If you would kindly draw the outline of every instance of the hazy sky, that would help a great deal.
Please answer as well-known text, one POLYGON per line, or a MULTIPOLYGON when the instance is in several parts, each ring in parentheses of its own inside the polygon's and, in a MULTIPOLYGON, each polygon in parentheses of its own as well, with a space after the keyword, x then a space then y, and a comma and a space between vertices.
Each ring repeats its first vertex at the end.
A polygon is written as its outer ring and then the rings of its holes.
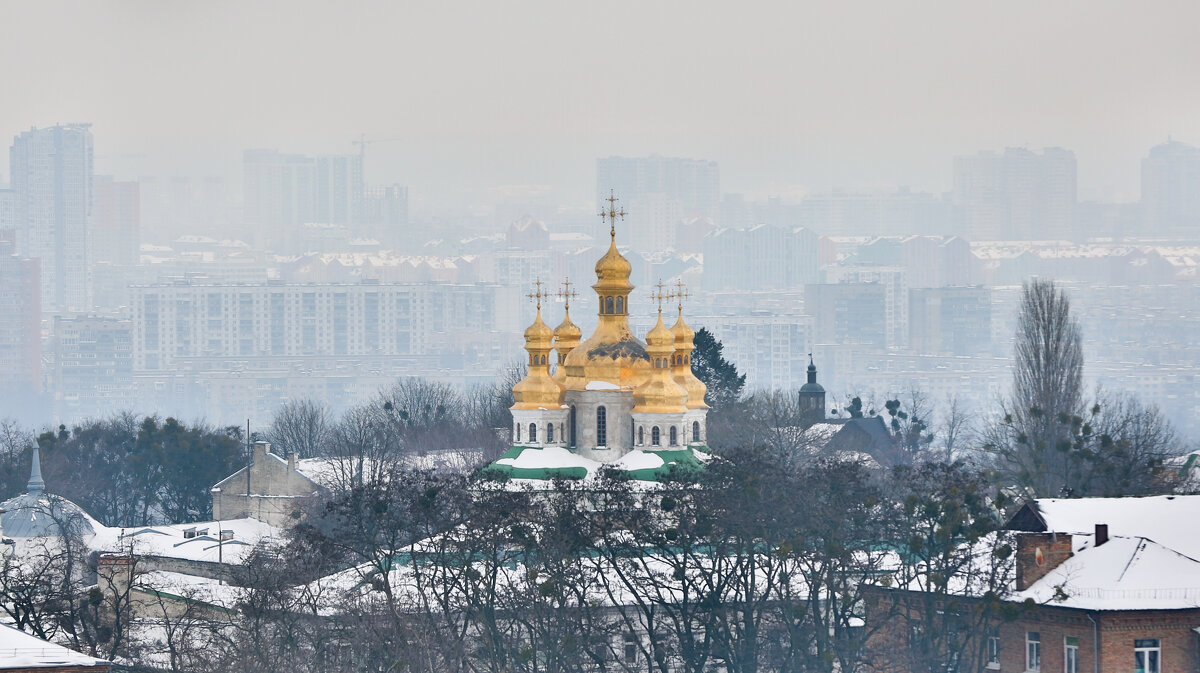
POLYGON ((90 120, 96 137, 97 169, 125 175, 226 173, 236 180, 242 148, 271 147, 300 152, 351 152, 358 134, 390 140, 368 148, 368 180, 409 183, 417 194, 472 198, 488 185, 550 184, 566 197, 585 201, 592 194, 596 155, 653 153, 719 160, 726 191, 790 193, 833 187, 948 189, 952 155, 1009 145, 1069 147, 1078 153, 1081 197, 1137 198, 1139 161, 1149 147, 1168 136, 1200 145, 1200 2, 1005 1, 867 2, 506 2, 57 2, 0 0, 0 139, 34 125, 90 120))

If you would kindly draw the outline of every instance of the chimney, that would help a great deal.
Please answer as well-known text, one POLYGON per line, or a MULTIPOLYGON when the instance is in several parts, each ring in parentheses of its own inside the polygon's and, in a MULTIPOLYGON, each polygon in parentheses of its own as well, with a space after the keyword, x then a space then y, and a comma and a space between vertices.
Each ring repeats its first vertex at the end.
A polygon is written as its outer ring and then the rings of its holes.
POLYGON ((1097 523, 1095 526, 1095 536, 1094 547, 1098 547, 1106 543, 1109 539, 1108 525, 1097 523))
POLYGON ((1017 533, 1016 576, 1016 591, 1023 591, 1031 586, 1048 573, 1072 556, 1072 535, 1063 533, 1017 533))
POLYGON ((265 461, 266 454, 270 451, 270 444, 265 441, 255 441, 253 445, 253 458, 255 463, 259 463, 260 460, 265 461))

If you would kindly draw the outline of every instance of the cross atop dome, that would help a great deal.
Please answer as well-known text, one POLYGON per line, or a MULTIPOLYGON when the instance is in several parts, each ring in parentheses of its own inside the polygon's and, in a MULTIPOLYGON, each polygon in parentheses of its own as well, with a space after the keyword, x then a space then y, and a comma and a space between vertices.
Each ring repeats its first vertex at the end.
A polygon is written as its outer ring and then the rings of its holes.
POLYGON ((570 289, 573 284, 570 282, 569 278, 565 278, 561 283, 561 289, 556 294, 556 296, 564 301, 564 308, 569 312, 570 300, 578 296, 576 292, 570 289))
POLYGON ((541 301, 543 298, 547 298, 552 295, 548 292, 542 292, 543 282, 538 279, 533 284, 535 287, 535 291, 527 294, 526 297, 536 301, 537 309, 540 310, 541 306, 541 301))
POLYGON ((683 300, 690 297, 690 293, 686 290, 686 286, 681 279, 677 279, 675 286, 675 291, 671 293, 671 297, 678 300, 677 305, 678 310, 682 313, 683 304, 683 300))
POLYGON ((669 292, 664 292, 664 285, 661 280, 656 284, 657 292, 652 293, 650 297, 653 300, 657 302, 659 315, 661 316, 663 306, 663 302, 672 299, 675 295, 669 292))
POLYGON ((610 189, 610 197, 606 200, 609 205, 599 213, 603 220, 610 225, 610 235, 615 241, 615 223, 618 218, 623 219, 627 214, 623 207, 618 211, 616 205, 619 199, 614 196, 613 190, 610 189))

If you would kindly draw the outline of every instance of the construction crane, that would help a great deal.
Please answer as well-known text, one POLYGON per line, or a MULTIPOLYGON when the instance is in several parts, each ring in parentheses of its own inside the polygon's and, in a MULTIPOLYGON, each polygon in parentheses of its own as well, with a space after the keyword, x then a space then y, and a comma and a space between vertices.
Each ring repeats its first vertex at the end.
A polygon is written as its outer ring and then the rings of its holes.
POLYGON ((360 159, 360 166, 363 166, 365 162, 365 149, 368 144, 390 142, 394 142, 402 140, 401 138, 379 138, 367 139, 366 134, 361 134, 360 139, 352 142, 353 145, 357 145, 359 149, 360 159))

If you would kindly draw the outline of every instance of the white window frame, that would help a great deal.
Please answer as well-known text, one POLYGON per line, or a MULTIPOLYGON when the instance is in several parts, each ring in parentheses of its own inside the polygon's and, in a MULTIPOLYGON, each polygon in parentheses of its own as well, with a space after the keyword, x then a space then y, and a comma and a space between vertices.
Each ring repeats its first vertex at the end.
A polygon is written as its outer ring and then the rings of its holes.
POLYGON ((1064 673, 1078 673, 1078 654, 1079 650, 1077 637, 1064 636, 1064 673))
POLYGON ((1000 659, 999 655, 1000 647, 1000 639, 999 635, 993 635, 988 637, 987 642, 987 653, 986 668, 997 671, 1000 667, 1000 659))
POLYGON ((1041 671, 1041 649, 1040 632, 1026 631, 1026 648, 1025 652, 1026 658, 1026 671, 1041 671))
POLYGON ((1135 673, 1159 673, 1163 670, 1162 663, 1162 653, 1161 640, 1156 638, 1151 639, 1135 639, 1134 643, 1135 669, 1135 673), (1144 668, 1137 668, 1139 656, 1143 656, 1145 664, 1144 668), (1150 667, 1151 654, 1157 655, 1154 658, 1154 668, 1150 667), (1154 645, 1150 645, 1151 641, 1154 645))

